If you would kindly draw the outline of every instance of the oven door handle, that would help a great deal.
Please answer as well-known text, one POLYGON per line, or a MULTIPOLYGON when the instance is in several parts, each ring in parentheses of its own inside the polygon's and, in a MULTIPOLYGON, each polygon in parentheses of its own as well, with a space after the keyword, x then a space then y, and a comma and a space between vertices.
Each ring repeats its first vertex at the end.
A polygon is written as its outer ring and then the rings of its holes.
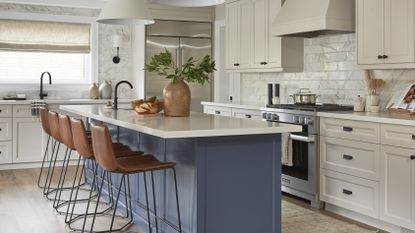
POLYGON ((292 134, 290 134, 290 139, 292 140, 304 142, 310 143, 314 143, 315 141, 315 136, 307 136, 309 137, 303 136, 292 134))

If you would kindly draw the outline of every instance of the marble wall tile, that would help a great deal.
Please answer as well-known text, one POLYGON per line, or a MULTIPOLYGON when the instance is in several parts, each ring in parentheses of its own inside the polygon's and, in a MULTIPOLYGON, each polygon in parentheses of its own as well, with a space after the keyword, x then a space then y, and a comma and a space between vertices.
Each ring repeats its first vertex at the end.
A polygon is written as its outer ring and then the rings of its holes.
MULTIPOLYGON (((273 82, 281 84, 281 99, 282 103, 291 103, 294 101, 288 96, 297 92, 302 87, 310 88, 312 92, 321 95, 318 102, 345 104, 352 104, 354 100, 358 95, 365 96, 367 95, 366 85, 363 76, 363 71, 357 66, 356 47, 356 36, 353 34, 331 35, 308 39, 304 39, 304 72, 298 73, 281 73, 241 74, 241 102, 246 103, 264 105, 267 100, 267 83, 273 82)), ((397 89, 404 83, 415 82, 415 69, 396 69, 394 70, 374 70, 373 73, 376 78, 380 78, 386 80, 386 88, 380 93, 381 102, 381 106, 384 107, 397 89)))

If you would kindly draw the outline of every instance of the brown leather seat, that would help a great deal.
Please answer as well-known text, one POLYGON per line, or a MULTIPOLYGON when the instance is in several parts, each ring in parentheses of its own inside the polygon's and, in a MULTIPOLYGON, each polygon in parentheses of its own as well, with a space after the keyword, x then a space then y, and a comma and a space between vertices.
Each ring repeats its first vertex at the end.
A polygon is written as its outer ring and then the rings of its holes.
POLYGON ((161 162, 152 155, 148 154, 128 157, 124 158, 116 158, 112 144, 112 140, 108 128, 104 125, 92 125, 92 140, 93 148, 97 162, 107 171, 113 172, 128 173, 135 173, 155 170, 168 168, 172 168, 177 164, 170 162, 161 162))
POLYGON ((49 124, 51 135, 56 141, 63 143, 62 139, 61 139, 59 122, 59 118, 58 113, 57 113, 53 111, 49 111, 48 114, 49 124))
MULTIPOLYGON (((71 127, 72 131, 73 142, 74 146, 79 154, 85 158, 94 159, 94 152, 92 146, 92 140, 90 136, 86 130, 83 121, 75 118, 70 118, 71 127)), ((123 157, 140 154, 143 154, 143 152, 135 152, 131 151, 129 147, 124 145, 121 143, 113 143, 113 148, 117 157, 123 157)))
POLYGON ((61 139, 66 146, 70 149, 74 150, 76 149, 74 144, 71 126, 70 120, 68 116, 66 115, 59 114, 59 123, 61 139))
POLYGON ((49 110, 45 107, 40 107, 40 112, 41 124, 43 129, 46 134, 51 135, 49 123, 49 119, 48 114, 49 110))

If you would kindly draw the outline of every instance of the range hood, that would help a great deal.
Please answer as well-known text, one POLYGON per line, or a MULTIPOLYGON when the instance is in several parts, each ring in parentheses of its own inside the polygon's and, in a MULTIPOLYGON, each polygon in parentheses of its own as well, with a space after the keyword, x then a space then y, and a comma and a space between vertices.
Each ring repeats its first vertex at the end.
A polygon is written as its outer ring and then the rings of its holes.
POLYGON ((330 34, 349 33, 355 31, 355 0, 285 0, 285 2, 274 20, 272 27, 272 35, 277 36, 308 37, 313 37, 321 35, 330 34))

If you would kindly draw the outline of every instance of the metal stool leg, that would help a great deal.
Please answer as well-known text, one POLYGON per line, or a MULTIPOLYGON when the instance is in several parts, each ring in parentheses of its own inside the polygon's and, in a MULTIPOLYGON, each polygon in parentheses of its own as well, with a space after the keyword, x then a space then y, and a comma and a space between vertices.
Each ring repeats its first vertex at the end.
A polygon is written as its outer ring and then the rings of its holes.
MULTIPOLYGON (((73 191, 74 191, 77 179, 78 169, 78 166, 77 168, 75 174, 75 179, 74 177, 72 188, 69 199, 69 203, 67 206, 67 208, 65 218, 65 223, 67 223, 69 222, 68 217, 71 204, 73 202, 72 206, 75 206, 76 200, 77 202, 78 193, 80 188, 80 184, 82 179, 82 175, 84 171, 86 161, 84 158, 83 161, 81 169, 80 176, 78 180, 78 187, 76 188, 75 197, 73 201, 72 199, 73 195, 73 191)), ((78 161, 78 165, 79 167, 79 161, 81 158, 81 156, 80 155, 78 161)))
POLYGON ((41 168, 38 179, 37 184, 37 185, 39 188, 43 188, 44 187, 40 185, 40 183, 44 167, 47 157, 47 154, 49 147, 51 137, 49 134, 47 137, 47 142, 44 154, 42 163, 41 168))
POLYGON ((155 217, 156 233, 160 232, 158 230, 158 217, 157 212, 156 197, 155 192, 154 177, 154 173, 155 172, 151 171, 151 175, 152 189, 153 199, 154 213, 155 217))
POLYGON ((180 215, 179 200, 178 192, 177 181, 177 177, 175 168, 174 167, 170 169, 174 170, 173 171, 174 179, 175 188, 176 198, 177 210, 178 220, 179 228, 179 232, 182 233, 181 219, 180 215))
MULTIPOLYGON (((104 170, 103 173, 101 182, 100 187, 98 193, 97 203, 95 209, 91 225, 90 232, 93 232, 93 229, 96 218, 96 215, 98 208, 101 195, 104 182, 106 176, 108 172, 104 170)), ((87 215, 85 215, 84 224, 85 225, 87 217, 87 215)), ((82 232, 84 232, 84 228, 83 226, 82 232)))
MULTIPOLYGON (((98 182, 96 176, 97 178, 98 172, 97 166, 95 160, 94 162, 95 166, 93 180, 91 186, 91 188, 89 196, 89 200, 87 204, 86 211, 84 218, 84 220, 82 228, 82 232, 84 232, 87 218, 91 201, 92 197, 93 191, 92 187, 94 187, 95 183, 98 182)), ((74 209, 74 205, 72 211, 71 216, 71 220, 72 218, 73 213, 74 209)))
POLYGON ((50 189, 50 188, 52 181, 55 168, 58 155, 60 147, 61 142, 57 142, 57 150, 56 150, 53 164, 52 169, 50 174, 49 183, 47 186, 46 193, 43 194, 47 195, 51 192, 50 189))
POLYGON ((148 198, 148 194, 147 181, 146 172, 143 172, 144 176, 145 195, 146 203, 146 207, 148 223, 149 233, 152 233, 151 223, 150 212, 149 202, 148 198))
POLYGON ((58 198, 58 192, 60 197, 60 194, 61 196, 64 181, 66 176, 69 161, 68 156, 68 150, 70 154, 71 150, 68 149, 70 148, 66 148, 65 154, 64 157, 62 164, 62 168, 59 179, 57 187, 57 192, 56 190, 53 204, 53 208, 57 209, 56 208, 57 206, 56 202, 58 198))
POLYGON ((47 193, 46 192, 46 188, 49 178, 52 166, 53 161, 54 159, 55 149, 57 143, 52 137, 52 152, 51 157, 50 159, 48 168, 47 173, 43 187, 43 194, 47 193))
MULTIPOLYGON (((122 185, 125 179, 125 174, 123 174, 120 182, 118 192, 115 203, 114 212, 112 216, 112 217, 109 233, 113 232, 112 231, 113 225, 115 218, 118 204, 119 198, 121 193, 122 185)), ((128 208, 127 204, 126 207, 127 208, 128 208)), ((125 195, 127 195, 126 193, 125 195)), ((127 211, 128 213, 128 210, 127 211)))

